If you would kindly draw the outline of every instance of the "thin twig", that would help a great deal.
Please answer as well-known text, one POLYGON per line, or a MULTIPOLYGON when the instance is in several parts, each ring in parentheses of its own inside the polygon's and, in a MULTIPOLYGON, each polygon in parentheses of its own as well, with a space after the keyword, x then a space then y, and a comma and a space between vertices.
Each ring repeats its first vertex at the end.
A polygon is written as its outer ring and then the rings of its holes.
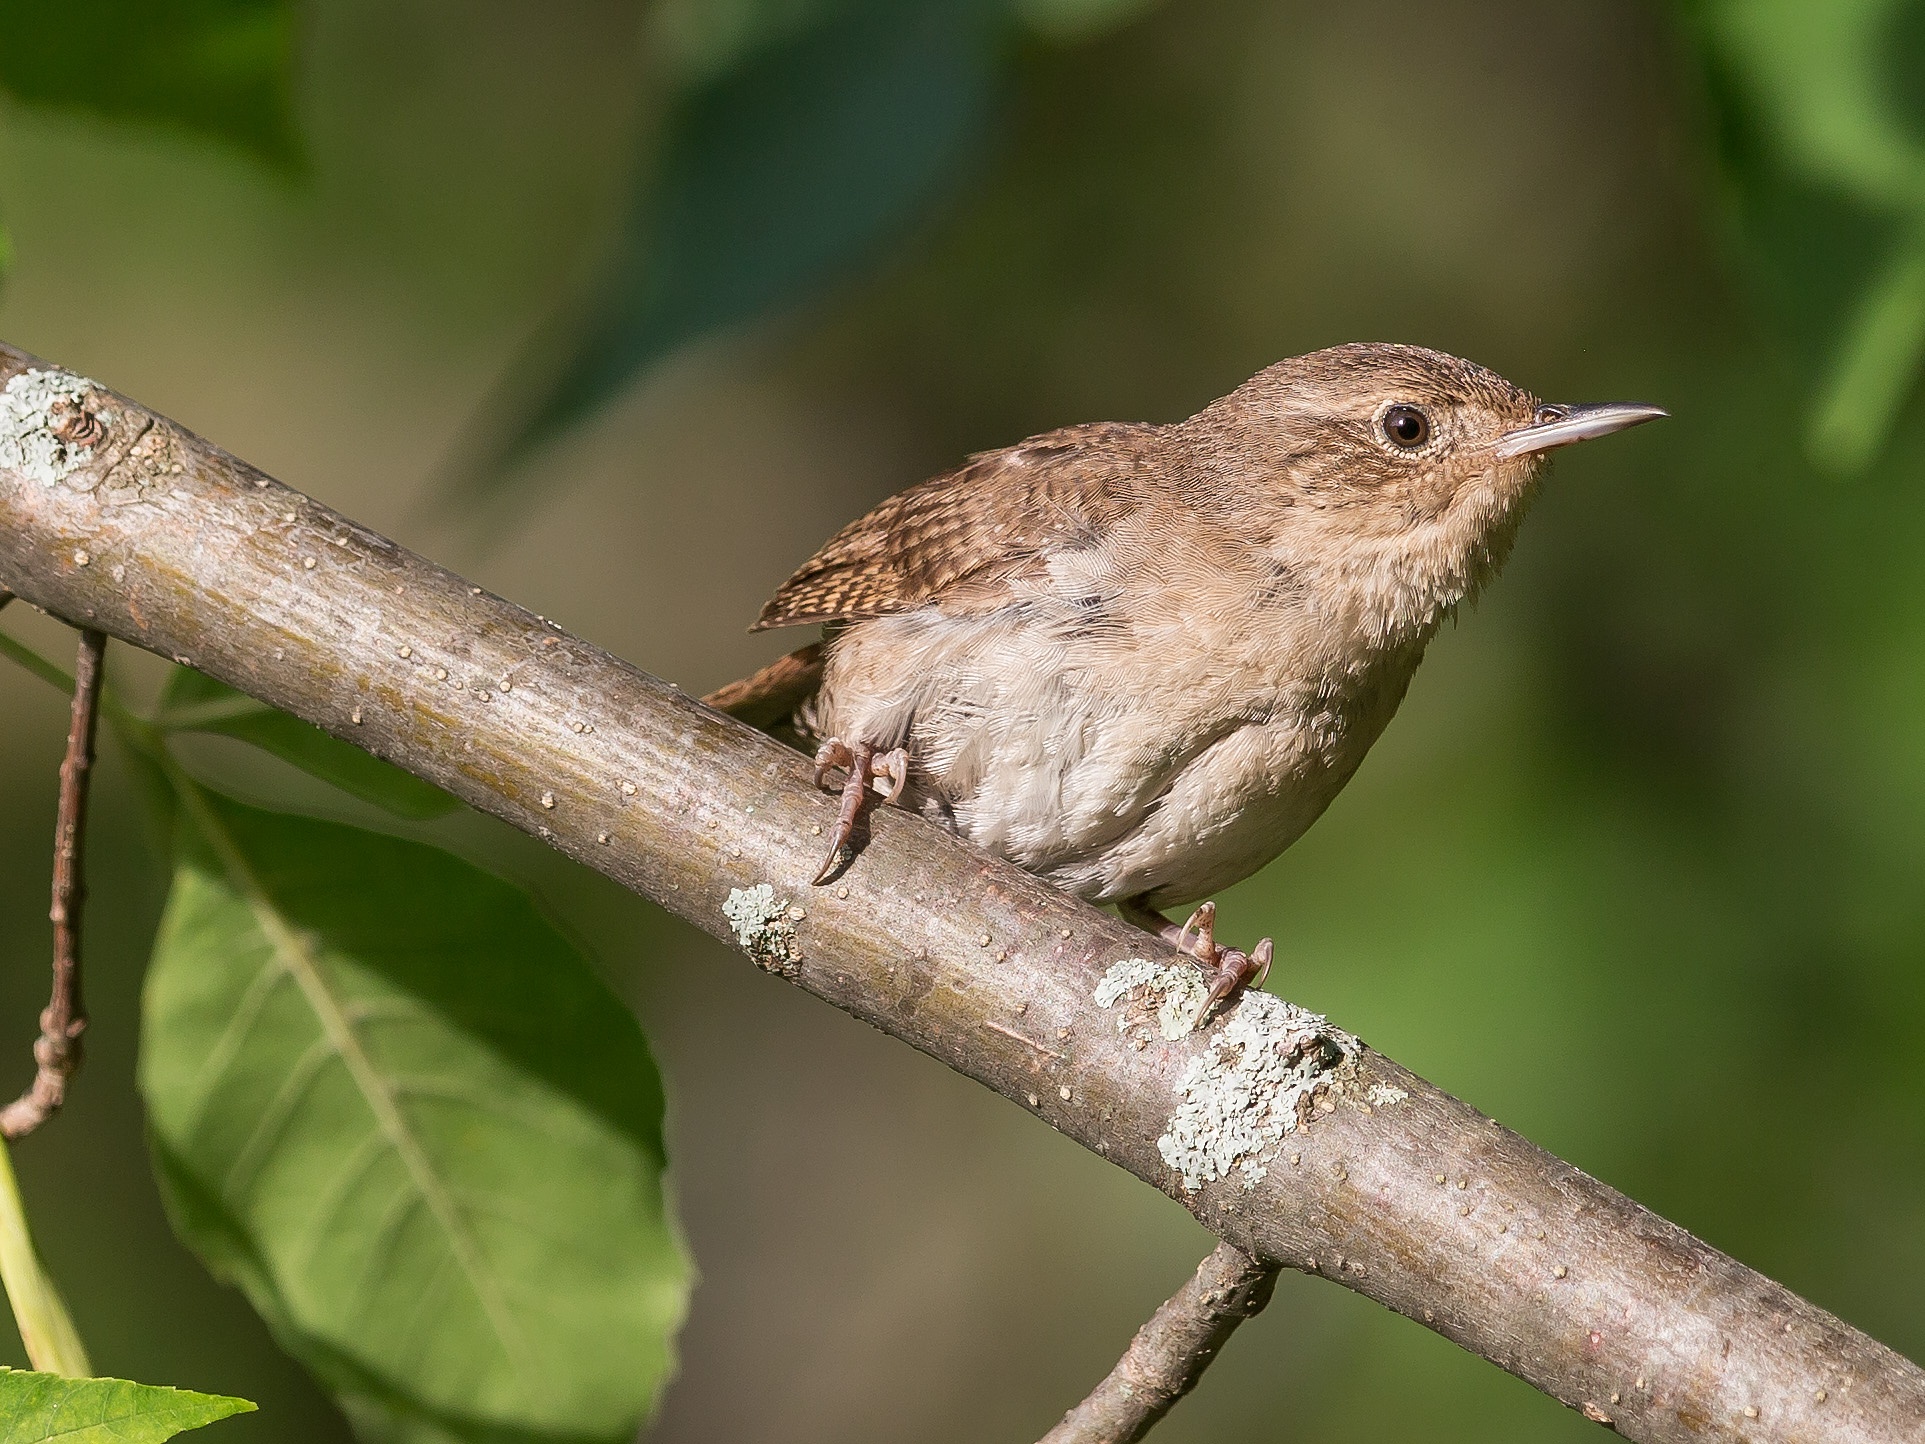
POLYGON ((61 766, 50 915, 55 933, 51 998, 40 1019, 40 1035, 33 1048, 37 1067, 33 1083, 20 1097, 0 1111, 0 1136, 13 1141, 33 1131, 64 1104, 67 1084, 82 1062, 81 1035, 87 1024, 81 987, 81 922, 84 893, 84 837, 106 637, 99 630, 81 630, 67 749, 61 766))
POLYGON ((1226 1243, 1220 1243, 1199 1266, 1194 1276, 1153 1314, 1103 1381, 1042 1439, 1041 1444, 1131 1444, 1143 1438, 1194 1385, 1236 1328, 1270 1303, 1279 1270, 1226 1243))

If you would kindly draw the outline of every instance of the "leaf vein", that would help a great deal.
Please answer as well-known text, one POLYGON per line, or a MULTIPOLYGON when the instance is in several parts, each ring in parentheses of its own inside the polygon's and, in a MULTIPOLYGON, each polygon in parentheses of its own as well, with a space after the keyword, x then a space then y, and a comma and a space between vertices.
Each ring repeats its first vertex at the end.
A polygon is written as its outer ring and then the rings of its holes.
POLYGON ((527 1347, 505 1302, 482 1266, 478 1245, 386 1085, 334 997, 306 940, 282 918, 262 883, 197 784, 175 765, 168 766, 179 794, 255 917, 256 922, 316 1013, 327 1039, 344 1063, 382 1133, 386 1135, 422 1199, 440 1223, 449 1243, 449 1253, 482 1309, 500 1346, 513 1365, 526 1375, 534 1371, 527 1347))
POLYGON ((220 1194, 226 1198, 235 1198, 263 1165, 278 1139, 280 1128, 318 1077, 321 1069, 335 1055, 325 1035, 318 1035, 288 1071, 276 1093, 264 1109, 249 1136, 235 1157, 220 1185, 220 1194))

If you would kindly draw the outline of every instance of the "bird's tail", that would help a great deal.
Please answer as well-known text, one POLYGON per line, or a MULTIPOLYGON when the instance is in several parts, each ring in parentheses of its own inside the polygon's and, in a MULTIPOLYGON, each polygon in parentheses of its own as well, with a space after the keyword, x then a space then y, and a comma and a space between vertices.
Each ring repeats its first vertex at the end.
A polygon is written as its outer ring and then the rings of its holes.
POLYGON ((816 693, 822 679, 824 667, 824 643, 818 642, 793 652, 748 677, 722 687, 701 699, 706 705, 729 714, 759 729, 776 735, 790 728, 792 716, 816 693))

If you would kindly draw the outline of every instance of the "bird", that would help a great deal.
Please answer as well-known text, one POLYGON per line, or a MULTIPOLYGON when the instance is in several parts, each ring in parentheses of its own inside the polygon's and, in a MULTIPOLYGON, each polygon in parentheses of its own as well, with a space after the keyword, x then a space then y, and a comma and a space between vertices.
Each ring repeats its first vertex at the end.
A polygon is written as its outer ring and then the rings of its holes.
POLYGON ((840 808, 818 886, 843 872, 864 811, 877 799, 914 810, 974 844, 1177 945, 1209 978, 1200 1019, 1269 972, 1275 944, 1267 937, 1247 952, 1217 943, 1213 894, 1255 872, 1294 843, 1327 808, 1390 722, 1439 626, 1477 596, 1502 568, 1555 449, 1666 416, 1658 406, 1627 403, 1551 405, 1475 363, 1413 345, 1358 342, 1279 361, 1181 422, 1074 425, 970 457, 960 467, 898 493, 837 533, 777 590, 750 630, 822 624, 822 639, 703 699, 711 706, 815 748, 817 786, 841 771, 840 808), (1163 910, 1197 904, 1180 926, 1163 910))

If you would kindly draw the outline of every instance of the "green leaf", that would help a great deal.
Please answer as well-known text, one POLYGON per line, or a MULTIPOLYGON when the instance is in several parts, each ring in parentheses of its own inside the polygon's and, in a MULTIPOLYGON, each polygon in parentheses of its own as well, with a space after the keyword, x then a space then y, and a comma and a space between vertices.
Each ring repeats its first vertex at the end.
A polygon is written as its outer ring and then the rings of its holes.
POLYGON ((235 1414, 254 1411, 257 1406, 246 1400, 104 1378, 73 1379, 58 1375, 0 1368, 0 1444, 36 1444, 57 1439, 63 1444, 154 1444, 235 1414))
POLYGON ((522 366, 485 414, 508 416, 520 429, 489 440, 490 464, 478 481, 499 488, 514 463, 600 406, 677 347, 700 335, 783 306, 857 265, 940 197, 987 133, 998 88, 998 55, 1006 17, 992 0, 854 0, 813 19, 682 98, 658 170, 642 183, 611 268, 579 317, 567 318, 570 347, 557 367, 552 340, 522 366))
POLYGON ((419 820, 443 815, 461 805, 457 798, 301 720, 258 701, 190 668, 177 667, 163 690, 158 724, 167 730, 215 733, 246 741, 347 792, 402 817, 419 820))
POLYGON ((1861 470, 1875 459, 1916 385, 1925 350, 1925 5, 1913 0, 1702 0, 1682 6, 1705 72, 1737 242, 1757 286, 1812 391, 1807 446, 1816 463, 1841 472, 1861 470))
POLYGON ((0 83, 22 100, 44 105, 84 109, 109 117, 172 124, 234 144, 280 167, 294 166, 300 158, 291 102, 296 19, 290 0, 90 0, 85 4, 15 2, 0 6, 0 83))
POLYGON ((158 1172, 177 1229, 220 1277, 239 1284, 285 1345, 339 1395, 364 1438, 400 1441, 627 1441, 648 1415, 672 1367, 672 1336, 683 1314, 690 1273, 663 1193, 662 1088, 640 1028, 579 955, 517 890, 436 849, 333 824, 253 809, 204 792, 169 764, 179 797, 176 871, 146 986, 140 1071, 158 1172))

